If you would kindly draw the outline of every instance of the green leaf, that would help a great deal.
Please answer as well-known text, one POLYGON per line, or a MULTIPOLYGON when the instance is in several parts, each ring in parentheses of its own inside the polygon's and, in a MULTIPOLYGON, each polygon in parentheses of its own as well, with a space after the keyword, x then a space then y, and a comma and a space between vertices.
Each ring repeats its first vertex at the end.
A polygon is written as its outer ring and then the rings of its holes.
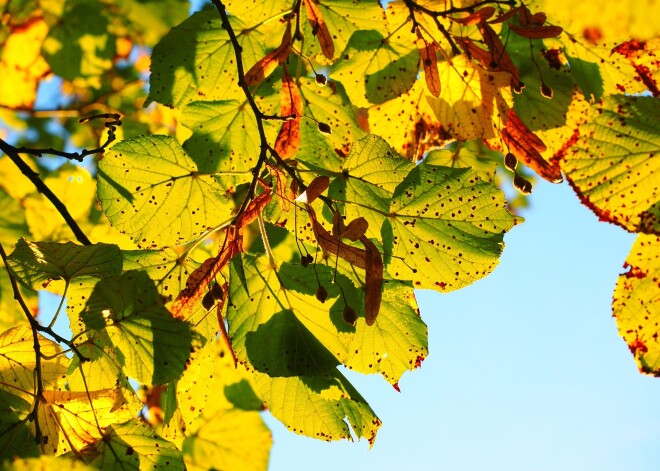
POLYGON ((640 372, 660 377, 660 342, 657 338, 660 334, 660 286, 657 281, 660 277, 660 238, 656 235, 639 234, 624 265, 629 270, 619 277, 614 293, 612 306, 613 315, 616 319, 619 333, 623 337, 635 359, 640 372))
MULTIPOLYGON (((6 460, 18 457, 35 457, 40 454, 33 436, 30 431, 29 423, 25 419, 31 408, 31 404, 26 400, 8 392, 0 389, 0 459, 6 460)), ((0 469, 3 469, 1 464, 0 469)))
POLYGON ((156 434, 147 424, 136 418, 120 425, 111 425, 106 432, 104 439, 97 446, 99 455, 92 463, 96 468, 101 470, 132 469, 143 471, 149 469, 185 470, 182 454, 175 445, 156 434))
POLYGON ((343 159, 348 153, 353 142, 365 134, 359 127, 352 106, 343 88, 339 83, 334 86, 319 87, 312 79, 301 77, 299 81, 305 116, 313 119, 301 119, 300 124, 300 149, 296 155, 296 159, 311 166, 334 171, 342 170, 343 159), (323 123, 330 126, 331 134, 327 135, 319 131, 318 123, 323 123))
MULTIPOLYGON (((260 153, 260 138, 254 113, 247 101, 228 100, 224 101, 204 102, 195 101, 185 106, 182 117, 182 123, 193 131, 193 135, 183 145, 185 150, 197 164, 200 171, 229 172, 223 179, 229 179, 232 172, 249 172, 255 165, 260 153)), ((257 100, 261 110, 266 113, 274 112, 273 103, 257 100)), ((274 142, 275 132, 274 126, 265 126, 268 132, 269 142, 274 142)), ((278 105, 280 98, 275 95, 278 105)))
POLYGON ((654 183, 660 170, 660 160, 654 157, 660 152, 660 102, 654 97, 636 97, 619 95, 605 98, 592 112, 588 120, 579 129, 579 137, 575 145, 568 150, 561 165, 573 187, 583 202, 603 220, 617 224, 633 232, 660 232, 660 222, 657 217, 657 207, 653 207, 660 199, 660 188, 654 183))
MULTIPOLYGON (((493 159, 495 152, 487 149, 484 144, 474 141, 470 141, 465 143, 457 143, 452 145, 445 149, 437 149, 429 151, 424 160, 425 163, 429 165, 459 168, 473 168, 481 180, 489 182, 495 182, 497 165, 497 160, 493 159)), ((502 157, 498 155, 499 159, 502 157)))
MULTIPOLYGON (((358 3, 341 0, 315 0, 319 10, 322 20, 326 24, 334 46, 334 55, 332 60, 337 60, 342 53, 356 36, 364 36, 367 31, 377 31, 383 35, 387 34, 384 12, 379 0, 363 0, 358 3), (358 35, 353 34, 359 31, 358 35)), ((309 21, 306 8, 304 6, 300 9, 303 13, 301 20, 301 25, 304 38, 304 55, 322 63, 330 62, 322 53, 319 42, 309 21)))
POLYGON ((363 217, 369 221, 369 233, 373 238, 382 235, 386 253, 387 271, 398 280, 412 280, 415 288, 428 288, 446 291, 460 288, 488 274, 496 265, 503 246, 503 234, 520 221, 508 212, 504 195, 492 184, 481 180, 475 170, 438 167, 423 163, 411 169, 405 179, 393 188, 406 169, 410 169, 412 164, 400 156, 377 136, 370 136, 356 143, 346 165, 348 174, 346 211, 350 218, 363 217), (389 174, 376 172, 380 168, 393 168, 400 161, 400 170, 389 172, 390 178, 385 186, 383 182, 389 174), (357 166, 356 180, 352 183, 353 165, 357 166))
MULTIPOLYGON (((3 332, 26 320, 25 315, 21 307, 14 298, 14 292, 4 262, 0 264, 0 332, 3 332)), ((35 315, 38 311, 38 293, 23 287, 19 284, 19 290, 30 311, 35 315)))
POLYGON ((231 14, 241 19, 251 26, 270 18, 274 18, 279 16, 286 11, 290 10, 291 6, 291 2, 287 0, 273 0, 265 2, 256 2, 250 3, 243 0, 228 0, 223 2, 231 14))
MULTIPOLYGON (((210 101, 230 99, 241 93, 237 85, 237 76, 234 52, 227 33, 222 27, 220 17, 214 8, 198 12, 170 31, 155 47, 152 54, 149 101, 156 101, 167 106, 182 107, 189 102, 200 100, 210 101)), ((236 16, 232 16, 230 21, 242 48, 242 56, 246 70, 265 55, 263 34, 251 29, 236 16)))
POLYGON ((112 389, 118 385, 129 388, 128 380, 122 369, 122 362, 118 356, 118 352, 110 345, 106 345, 101 339, 95 338, 77 346, 79 352, 89 360, 81 363, 77 354, 72 357, 67 373, 68 388, 75 391, 112 389))
POLYGON ((418 72, 419 54, 415 44, 403 39, 399 31, 389 36, 383 32, 371 29, 352 36, 341 58, 333 67, 331 76, 343 84, 353 104, 359 107, 368 107, 372 104, 380 104, 392 99, 397 98, 411 88, 416 80, 418 72))
POLYGON ((155 283, 161 295, 168 301, 172 300, 185 288, 188 277, 200 264, 189 257, 181 259, 172 249, 165 249, 163 250, 146 250, 124 251, 122 252, 124 260, 123 267, 124 271, 133 270, 141 270, 147 273, 155 283))
POLYGON ((230 302, 228 306, 227 317, 232 345, 239 360, 247 362, 259 371, 275 376, 285 376, 323 373, 335 367, 339 362, 316 337, 310 329, 314 329, 314 325, 309 321, 311 317, 325 316, 316 321, 317 327, 331 329, 327 340, 332 340, 332 335, 336 330, 329 321, 326 308, 311 295, 307 305, 301 305, 290 303, 286 296, 285 288, 280 285, 276 269, 270 266, 266 257, 242 256, 242 267, 246 281, 242 284, 238 273, 238 258, 232 261, 230 273, 230 302))
POLYGON ((118 35, 128 36, 132 39, 136 39, 142 45, 153 47, 169 30, 187 18, 190 6, 188 1, 172 0, 117 0, 114 14, 112 19, 114 23, 120 23, 121 27, 116 27, 112 30, 118 35))
POLYGON ((174 139, 164 136, 143 136, 116 144, 106 154, 99 166, 98 198, 106 215, 114 227, 127 234, 142 248, 159 248, 188 242, 231 217, 231 206, 225 194, 226 189, 211 175, 198 171, 197 167, 174 139))
POLYGON ((372 445, 381 422, 363 398, 340 372, 334 370, 323 376, 280 377, 272 378, 265 374, 257 372, 253 373, 257 391, 264 400, 270 412, 290 430, 296 433, 328 441, 344 439, 352 440, 350 426, 357 439, 366 438, 372 445))
POLYGON ((115 54, 115 37, 108 34, 108 22, 103 8, 99 9, 99 3, 89 0, 66 2, 63 16, 51 29, 42 47, 44 57, 54 73, 70 81, 80 77, 92 77, 99 76, 112 67, 112 60, 115 54))
POLYGON ((74 279, 99 279, 106 276, 120 274, 122 267, 121 253, 117 245, 105 244, 101 243, 87 246, 83 246, 70 242, 63 243, 49 242, 31 242, 24 239, 20 239, 14 251, 8 258, 9 265, 17 279, 34 290, 46 288, 52 280, 64 280, 68 282, 74 279))
POLYGON ((178 376, 183 370, 190 353, 193 337, 189 324, 173 317, 163 305, 162 300, 151 279, 143 271, 128 271, 119 276, 105 278, 96 284, 83 313, 82 318, 88 328, 105 331, 112 343, 121 353, 128 376, 132 377, 145 384, 162 384, 178 376))

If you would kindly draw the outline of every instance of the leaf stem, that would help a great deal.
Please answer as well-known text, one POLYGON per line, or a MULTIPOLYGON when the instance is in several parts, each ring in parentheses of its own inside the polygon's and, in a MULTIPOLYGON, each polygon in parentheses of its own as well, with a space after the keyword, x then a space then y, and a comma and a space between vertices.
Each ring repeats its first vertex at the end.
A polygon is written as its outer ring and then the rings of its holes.
POLYGON ((60 302, 53 318, 47 327, 52 329, 59 315, 65 300, 66 296, 69 286, 69 280, 66 280, 64 291, 61 297, 60 302))

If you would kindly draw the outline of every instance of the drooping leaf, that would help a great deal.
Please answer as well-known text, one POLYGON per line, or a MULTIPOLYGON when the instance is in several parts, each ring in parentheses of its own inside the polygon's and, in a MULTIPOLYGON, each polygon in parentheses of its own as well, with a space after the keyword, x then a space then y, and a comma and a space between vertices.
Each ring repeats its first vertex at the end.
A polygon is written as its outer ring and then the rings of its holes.
POLYGON ((117 275, 121 272, 122 264, 121 253, 116 245, 106 244, 101 243, 87 246, 83 246, 70 242, 63 243, 47 242, 31 242, 24 239, 20 239, 14 251, 8 258, 9 265, 17 279, 34 290, 46 288, 52 280, 63 280, 67 282, 79 278, 94 278, 98 279, 112 275, 117 275))
POLYGON ((121 353, 127 374, 145 384, 162 384, 178 376, 183 370, 190 353, 193 337, 189 324, 173 317, 163 305, 162 300, 151 279, 143 271, 128 271, 119 276, 105 278, 96 284, 81 316, 88 328, 107 333, 111 342, 121 353))
POLYGON ((626 261, 625 266, 628 270, 619 277, 614 293, 612 306, 613 314, 617 321, 619 332, 626 342, 637 363, 640 372, 660 377, 660 343, 658 339, 660 332, 658 326, 660 315, 660 286, 657 281, 660 277, 660 236, 648 234, 640 234, 637 238, 626 261))
POLYGON ((122 424, 109 426, 104 438, 97 446, 98 456, 92 463, 97 469, 106 470, 124 469, 128 470, 132 469, 136 470, 159 469, 184 470, 183 456, 173 443, 169 442, 156 434, 150 427, 139 419, 132 419, 122 424))
POLYGON ((123 141, 112 147, 99 164, 98 198, 106 215, 114 227, 127 234, 142 248, 159 248, 188 242, 229 218, 231 214, 231 206, 225 193, 226 189, 211 175, 199 171, 195 164, 174 139, 164 136, 143 136, 134 139, 123 141))
POLYGON ((652 206, 660 199, 660 189, 653 183, 660 168, 660 163, 656 157, 660 149, 658 134, 660 119, 660 105, 654 97, 633 97, 620 95, 609 97, 593 110, 587 122, 580 127, 577 142, 567 152, 560 165, 583 202, 603 220, 615 223, 631 231, 642 231, 652 233, 660 231, 660 223, 653 216, 652 206))

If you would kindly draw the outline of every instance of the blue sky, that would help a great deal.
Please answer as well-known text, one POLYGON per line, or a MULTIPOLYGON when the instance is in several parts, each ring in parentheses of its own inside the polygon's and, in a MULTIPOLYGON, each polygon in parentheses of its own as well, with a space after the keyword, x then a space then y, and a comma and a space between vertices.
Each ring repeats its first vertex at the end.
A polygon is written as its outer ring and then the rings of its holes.
POLYGON ((433 470, 470 471, 613 470, 657 471, 660 452, 660 381, 640 375, 611 315, 612 292, 635 235, 599 221, 578 199, 567 184, 553 185, 541 181, 534 190, 531 209, 525 212, 526 222, 512 230, 505 238, 507 245, 496 272, 471 286, 453 293, 419 292, 418 297, 423 318, 429 326, 430 355, 419 370, 403 375, 400 394, 377 376, 368 377, 347 373, 384 422, 371 451, 366 441, 327 443, 292 434, 273 419, 267 419, 275 437, 269 470, 433 470))

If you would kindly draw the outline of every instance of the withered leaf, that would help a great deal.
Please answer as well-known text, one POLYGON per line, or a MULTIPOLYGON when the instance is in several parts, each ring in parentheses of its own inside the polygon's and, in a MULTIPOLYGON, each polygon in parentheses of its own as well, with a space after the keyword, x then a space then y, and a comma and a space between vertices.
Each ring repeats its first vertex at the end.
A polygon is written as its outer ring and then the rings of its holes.
POLYGON ((368 326, 372 326, 376 321, 380 308, 382 295, 383 273, 384 268, 382 258, 380 252, 373 242, 365 236, 361 236, 360 240, 365 247, 366 255, 365 282, 366 291, 365 296, 365 321, 368 326))
POLYGON ((547 25, 549 26, 530 25, 525 27, 511 24, 508 27, 515 33, 522 37, 530 39, 545 39, 559 36, 563 31, 563 27, 547 25))
POLYGON ((466 17, 460 18, 451 18, 453 21, 466 26, 476 25, 482 21, 485 21, 492 17, 496 11, 494 7, 490 6, 487 6, 483 8, 478 10, 466 17))

